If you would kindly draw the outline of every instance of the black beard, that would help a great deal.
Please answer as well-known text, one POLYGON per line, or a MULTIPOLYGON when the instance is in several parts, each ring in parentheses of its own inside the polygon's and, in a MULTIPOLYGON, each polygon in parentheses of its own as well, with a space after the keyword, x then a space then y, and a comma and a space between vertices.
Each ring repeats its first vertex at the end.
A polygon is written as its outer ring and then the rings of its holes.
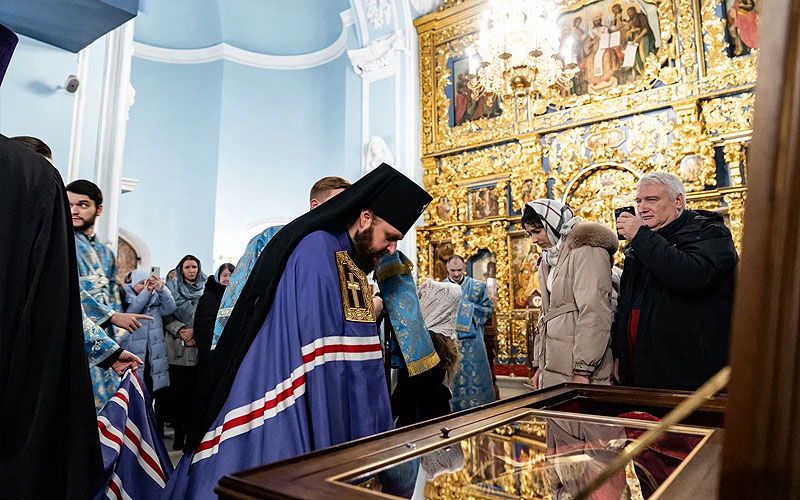
POLYGON ((371 226, 367 229, 357 234, 353 238, 353 260, 357 267, 366 274, 368 274, 373 271, 379 258, 383 255, 370 251, 370 247, 373 233, 373 229, 371 226))
POLYGON ((83 224, 79 226, 73 224, 73 229, 78 231, 85 232, 93 227, 95 223, 96 217, 96 215, 89 220, 83 220, 83 224))

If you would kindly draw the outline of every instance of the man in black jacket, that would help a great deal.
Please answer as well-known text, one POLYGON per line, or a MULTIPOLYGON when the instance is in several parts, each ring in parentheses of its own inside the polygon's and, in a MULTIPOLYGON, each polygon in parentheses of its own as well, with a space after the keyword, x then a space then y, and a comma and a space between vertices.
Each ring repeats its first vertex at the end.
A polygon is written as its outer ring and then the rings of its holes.
POLYGON ((685 190, 680 180, 672 174, 657 172, 645 176, 638 182, 636 197, 638 215, 622 213, 617 220, 617 230, 628 242, 613 335, 613 349, 615 357, 615 375, 622 384, 645 387, 694 390, 727 363, 735 271, 738 259, 731 235, 720 214, 702 210, 694 211, 685 209, 685 190))

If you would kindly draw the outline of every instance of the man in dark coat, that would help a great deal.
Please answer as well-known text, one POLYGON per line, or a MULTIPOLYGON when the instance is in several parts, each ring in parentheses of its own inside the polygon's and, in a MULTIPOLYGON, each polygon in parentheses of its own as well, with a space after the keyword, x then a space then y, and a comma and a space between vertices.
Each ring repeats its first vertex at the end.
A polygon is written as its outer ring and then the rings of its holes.
MULTIPOLYGON (((4 187, 0 201, 0 231, 4 236, 0 241, 0 420, 4 427, 0 439, 0 499, 38 499, 51 498, 85 500, 96 492, 103 469, 84 339, 78 281, 75 244, 65 188, 58 172, 44 157, 0 135, 0 186, 4 187)), ((0 81, 17 40, 14 34, 0 25, 0 81)))
POLYGON ((613 335, 613 347, 617 378, 622 384, 644 387, 694 390, 727 363, 735 273, 738 257, 731 235, 720 214, 702 210, 694 211, 685 209, 685 190, 679 178, 664 172, 645 175, 639 182, 636 197, 638 216, 622 213, 617 220, 617 230, 628 242, 613 335))

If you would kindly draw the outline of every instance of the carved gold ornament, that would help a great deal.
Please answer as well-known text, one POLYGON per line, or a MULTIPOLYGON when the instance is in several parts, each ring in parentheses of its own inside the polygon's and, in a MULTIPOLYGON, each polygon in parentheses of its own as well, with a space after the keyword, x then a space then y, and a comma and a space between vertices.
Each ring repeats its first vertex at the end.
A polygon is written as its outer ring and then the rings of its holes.
POLYGON ((335 253, 336 260, 340 283, 342 302, 345 320, 357 322, 376 322, 372 298, 371 289, 365 273, 358 268, 352 260, 347 252, 343 250, 335 253))

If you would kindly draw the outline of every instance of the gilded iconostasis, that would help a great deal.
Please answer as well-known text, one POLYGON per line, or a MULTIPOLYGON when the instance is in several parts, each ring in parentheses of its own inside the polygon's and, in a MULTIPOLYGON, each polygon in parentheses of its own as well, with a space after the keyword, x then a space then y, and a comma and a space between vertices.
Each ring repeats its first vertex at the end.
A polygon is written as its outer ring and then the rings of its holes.
POLYGON ((613 208, 632 204, 636 181, 644 174, 663 170, 679 175, 687 188, 687 207, 718 211, 724 215, 738 247, 741 243, 743 209, 746 196, 746 156, 752 133, 753 86, 756 80, 758 0, 558 0, 556 17, 562 45, 559 52, 577 65, 569 87, 560 88, 556 98, 476 96, 469 88, 470 55, 489 2, 481 0, 448 0, 440 10, 416 20, 420 57, 421 147, 425 186, 434 198, 417 233, 419 277, 446 278, 446 260, 455 253, 468 259, 467 272, 476 279, 496 281, 496 374, 527 375, 529 329, 535 321, 541 300, 536 270, 539 253, 520 226, 521 209, 527 201, 547 197, 567 203, 581 217, 613 227, 613 208))

